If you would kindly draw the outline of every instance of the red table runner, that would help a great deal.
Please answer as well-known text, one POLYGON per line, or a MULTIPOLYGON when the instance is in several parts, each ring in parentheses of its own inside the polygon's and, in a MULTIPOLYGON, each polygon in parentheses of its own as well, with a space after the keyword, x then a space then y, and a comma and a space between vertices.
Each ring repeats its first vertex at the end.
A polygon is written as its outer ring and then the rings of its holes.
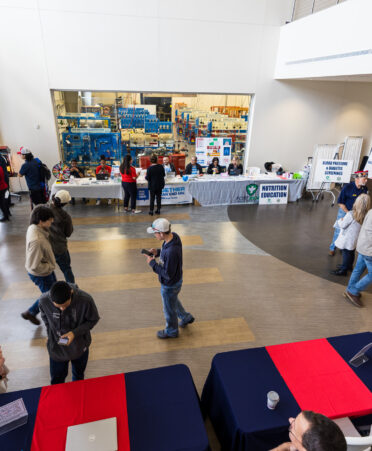
POLYGON ((34 430, 31 451, 64 451, 66 444, 67 427, 70 426, 99 420, 112 417, 117 417, 118 445, 119 451, 129 451, 130 449, 125 382, 124 374, 109 376, 43 387, 41 391, 34 430))
POLYGON ((312 410, 332 418, 337 418, 347 416, 360 416, 372 413, 372 394, 354 372, 326 339, 320 339, 294 343, 270 346, 266 347, 267 351, 291 392, 302 410, 312 410))

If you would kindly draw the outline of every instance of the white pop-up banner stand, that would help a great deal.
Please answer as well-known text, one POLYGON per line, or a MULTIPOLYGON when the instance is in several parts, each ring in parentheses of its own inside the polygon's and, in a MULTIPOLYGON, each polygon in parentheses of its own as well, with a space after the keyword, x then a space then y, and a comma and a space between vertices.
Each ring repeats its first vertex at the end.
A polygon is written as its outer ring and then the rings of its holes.
POLYGON ((320 159, 317 164, 315 171, 314 182, 327 182, 342 183, 346 183, 350 182, 351 175, 353 164, 353 160, 330 160, 320 159))

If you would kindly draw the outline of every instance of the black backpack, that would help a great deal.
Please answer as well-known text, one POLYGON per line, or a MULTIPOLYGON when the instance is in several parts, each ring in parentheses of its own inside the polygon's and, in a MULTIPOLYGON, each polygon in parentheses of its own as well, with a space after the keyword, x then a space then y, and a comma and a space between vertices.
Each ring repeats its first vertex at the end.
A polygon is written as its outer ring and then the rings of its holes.
POLYGON ((44 180, 49 181, 51 178, 51 172, 49 168, 44 163, 40 162, 40 175, 42 180, 44 180))

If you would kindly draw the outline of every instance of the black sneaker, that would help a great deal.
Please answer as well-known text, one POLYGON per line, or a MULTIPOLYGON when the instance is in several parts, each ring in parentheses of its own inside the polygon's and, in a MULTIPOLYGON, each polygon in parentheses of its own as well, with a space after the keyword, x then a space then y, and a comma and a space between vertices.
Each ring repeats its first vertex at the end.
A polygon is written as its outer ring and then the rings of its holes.
POLYGON ((195 320, 195 318, 191 316, 191 318, 189 320, 185 322, 181 320, 179 323, 179 327, 181 328, 185 328, 187 325, 192 324, 195 320))

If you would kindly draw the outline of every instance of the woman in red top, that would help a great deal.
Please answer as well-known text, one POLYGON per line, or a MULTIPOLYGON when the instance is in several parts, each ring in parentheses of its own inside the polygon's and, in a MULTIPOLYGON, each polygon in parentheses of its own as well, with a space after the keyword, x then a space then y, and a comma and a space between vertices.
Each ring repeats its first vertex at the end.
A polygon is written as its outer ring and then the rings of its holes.
POLYGON ((0 218, 0 222, 4 222, 9 220, 9 213, 8 202, 6 198, 5 199, 5 195, 8 189, 8 185, 5 181, 5 177, 4 172, 2 167, 0 165, 0 208, 3 214, 3 218, 1 220, 0 218))
POLYGON ((131 209, 132 213, 139 213, 142 211, 136 209, 136 203, 137 189, 136 180, 138 176, 135 169, 131 164, 132 158, 128 153, 124 158, 123 162, 120 166, 120 171, 122 178, 122 185, 125 193, 124 200, 124 209, 127 213, 129 211, 128 207, 129 203, 129 200, 131 200, 131 209))

